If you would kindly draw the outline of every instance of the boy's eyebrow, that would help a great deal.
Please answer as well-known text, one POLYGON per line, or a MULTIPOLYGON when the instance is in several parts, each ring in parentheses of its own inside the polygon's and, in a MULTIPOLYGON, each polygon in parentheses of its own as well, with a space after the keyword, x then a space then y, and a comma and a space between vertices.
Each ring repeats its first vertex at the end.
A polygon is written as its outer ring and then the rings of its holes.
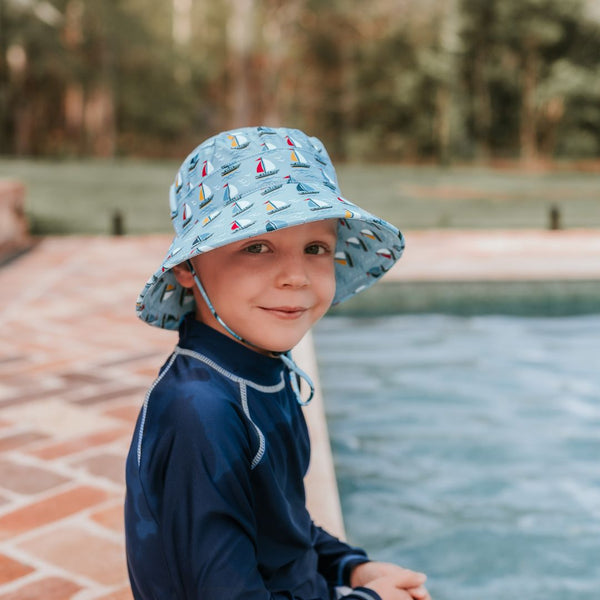
POLYGON ((322 235, 316 236, 315 237, 315 241, 321 241, 319 240, 326 241, 330 241, 332 242, 337 241, 337 236, 336 234, 332 232, 333 233, 326 233, 322 235))

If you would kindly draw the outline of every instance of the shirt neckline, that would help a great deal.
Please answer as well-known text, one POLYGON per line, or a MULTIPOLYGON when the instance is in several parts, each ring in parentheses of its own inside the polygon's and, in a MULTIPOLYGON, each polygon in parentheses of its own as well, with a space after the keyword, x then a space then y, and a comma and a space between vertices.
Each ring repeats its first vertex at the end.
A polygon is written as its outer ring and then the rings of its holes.
POLYGON ((246 346, 234 339, 197 320, 192 312, 182 320, 179 329, 179 346, 202 354, 233 374, 261 385, 275 385, 281 381, 281 376, 284 366, 282 361, 278 358, 262 354, 246 346))

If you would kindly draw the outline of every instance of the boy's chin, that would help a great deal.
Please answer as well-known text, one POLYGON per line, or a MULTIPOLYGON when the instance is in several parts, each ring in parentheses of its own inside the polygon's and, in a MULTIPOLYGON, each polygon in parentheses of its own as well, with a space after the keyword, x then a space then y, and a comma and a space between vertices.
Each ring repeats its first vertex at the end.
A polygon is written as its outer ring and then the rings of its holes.
POLYGON ((266 354, 270 354, 274 353, 279 354, 287 352, 293 349, 303 338, 306 332, 305 332, 294 335, 288 335, 280 337, 274 337, 266 336, 259 339, 250 337, 248 346, 255 350, 259 351, 266 354))
POLYGON ((235 337, 213 318, 203 319, 201 315, 197 314, 196 319, 253 350, 263 354, 280 354, 291 350, 300 342, 307 332, 303 328, 299 329, 294 332, 288 331, 273 335, 258 335, 256 330, 250 332, 247 328, 241 327, 236 333, 245 341, 241 341, 235 337))
POLYGON ((245 344, 250 348, 260 353, 265 354, 281 354, 289 351, 293 349, 300 340, 296 340, 288 344, 284 343, 270 343, 266 340, 256 344, 251 340, 249 344, 245 344))

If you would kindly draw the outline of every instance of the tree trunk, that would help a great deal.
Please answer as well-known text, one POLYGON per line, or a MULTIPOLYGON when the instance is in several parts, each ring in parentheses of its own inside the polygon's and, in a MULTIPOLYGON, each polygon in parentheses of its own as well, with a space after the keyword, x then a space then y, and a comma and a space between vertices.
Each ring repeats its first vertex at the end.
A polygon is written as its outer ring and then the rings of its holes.
POLYGON ((490 92, 485 73, 485 66, 488 60, 487 56, 487 52, 478 52, 473 64, 472 74, 473 82, 473 114, 476 151, 476 157, 481 160, 488 160, 491 154, 490 141, 490 134, 492 122, 492 116, 490 92))
POLYGON ((186 47, 190 44, 192 37, 192 0, 172 0, 172 8, 173 12, 172 23, 172 37, 175 45, 186 47))
POLYGON ((537 145, 537 133, 536 116, 535 97, 537 81, 537 56, 534 48, 532 44, 526 44, 521 76, 521 87, 522 93, 521 100, 520 123, 520 152, 521 160, 526 163, 531 162, 536 160, 538 156, 537 145))
POLYGON ((111 39, 111 32, 107 25, 107 18, 105 14, 100 40, 98 40, 99 76, 97 80, 91 84, 86 94, 84 114, 86 137, 89 149, 94 156, 111 157, 115 154, 117 145, 116 140, 117 136, 116 125, 116 106, 114 88, 113 57, 111 39))
POLYGON ((544 136, 540 143, 540 152, 544 158, 552 159, 556 147, 557 131, 565 112, 565 102, 563 97, 554 97, 546 104, 544 115, 545 119, 544 126, 544 136))
POLYGON ((294 35, 292 29, 294 24, 298 22, 303 5, 303 0, 296 0, 292 2, 284 1, 265 3, 263 10, 262 42, 265 48, 264 63, 261 70, 262 93, 260 103, 260 114, 262 122, 276 126, 281 125, 285 115, 291 111, 290 103, 295 101, 295 90, 297 71, 293 68, 291 73, 286 70, 290 54, 290 41, 294 35))
POLYGON ((434 135, 440 164, 445 165, 449 163, 450 159, 451 135, 451 117, 453 100, 452 87, 457 72, 456 57, 459 51, 458 33, 459 29, 459 15, 456 0, 442 0, 439 16, 440 18, 439 43, 442 63, 444 67, 441 78, 438 82, 436 94, 436 116, 434 124, 434 135))
MULTIPOLYGON (((85 151, 84 121, 85 107, 84 87, 81 82, 73 78, 73 74, 69 72, 70 78, 65 88, 63 103, 66 139, 69 145, 79 154, 85 151)), ((84 8, 80 0, 69 0, 65 7, 65 16, 62 36, 63 42, 68 52, 74 57, 79 55, 83 39, 82 20, 84 8)))
POLYGON ((83 136, 85 107, 83 86, 79 83, 71 80, 67 85, 64 95, 63 106, 64 104, 65 128, 66 138, 75 149, 80 153, 84 150, 84 141, 83 136))
POLYGON ((10 93, 9 70, 6 59, 8 47, 7 24, 6 10, 4 0, 0 0, 0 153, 7 153, 10 148, 10 130, 9 97, 10 93))
POLYGON ((248 125, 252 112, 250 90, 251 49, 253 44, 254 16, 254 0, 230 0, 229 19, 227 23, 227 39, 230 56, 229 80, 228 85, 229 115, 229 128, 238 127, 248 125))
POLYGON ((474 41, 474 54, 471 66, 472 88, 472 114, 475 140, 476 158, 483 160, 489 159, 492 153, 491 144, 491 134, 493 118, 491 93, 488 79, 487 68, 490 63, 494 25, 497 20, 496 7, 496 1, 487 0, 479 5, 476 14, 476 31, 473 35, 474 41))
POLYGON ((84 118, 89 151, 95 156, 106 157, 113 157, 116 151, 116 138, 114 104, 114 99, 111 87, 104 82, 101 83, 89 93, 85 103, 84 118))
POLYGON ((450 145, 451 127, 450 123, 451 101, 451 92, 447 84, 441 82, 437 89, 436 100, 435 138, 437 142, 438 160, 441 165, 448 165, 450 162, 450 145))

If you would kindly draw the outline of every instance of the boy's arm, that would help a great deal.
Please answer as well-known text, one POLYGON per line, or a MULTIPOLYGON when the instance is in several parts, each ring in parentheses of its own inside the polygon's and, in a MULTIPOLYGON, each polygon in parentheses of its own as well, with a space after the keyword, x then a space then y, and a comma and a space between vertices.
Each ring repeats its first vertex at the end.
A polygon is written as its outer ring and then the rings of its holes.
POLYGON ((362 549, 350 546, 313 524, 313 539, 319 555, 318 570, 332 586, 346 586, 354 588, 350 595, 344 596, 342 600, 349 600, 355 598, 385 600, 389 598, 401 598, 423 600, 431 600, 428 591, 422 586, 426 580, 425 574, 412 571, 390 563, 374 562, 370 560, 362 549))
MULTIPOLYGON (((257 535, 252 499, 249 462, 253 455, 253 448, 248 447, 248 437, 243 417, 223 409, 225 402, 217 402, 211 407, 204 406, 202 418, 195 414, 189 399, 184 399, 176 408, 172 402, 169 414, 164 416, 161 447, 142 460, 157 461, 150 470, 160 481, 162 492, 160 514, 156 515, 160 525, 162 557, 150 557, 166 562, 173 588, 173 596, 181 600, 197 600, 207 598, 218 598, 254 600, 308 600, 294 596, 291 591, 269 592, 259 571, 255 543, 257 535)), ((317 534, 325 554, 335 554, 336 540, 323 532, 317 534)), ((345 596, 345 600, 381 600, 375 592, 357 590, 345 596)))
POLYGON ((319 556, 318 569, 329 584, 333 586, 350 586, 350 575, 353 569, 358 565, 370 561, 365 552, 362 548, 353 547, 333 536, 323 529, 313 524, 313 544, 319 556))
POLYGON ((171 405, 164 428, 172 431, 167 447, 161 454, 168 457, 164 465, 156 465, 152 471, 162 475, 162 511, 157 517, 160 524, 165 560, 174 585, 173 597, 183 600, 198 600, 204 598, 237 598, 279 600, 291 598, 291 594, 279 596, 270 594, 257 568, 258 562, 254 543, 257 533, 252 501, 252 488, 250 480, 249 459, 252 455, 243 416, 224 398, 211 397, 206 400, 199 415, 192 398, 177 398, 171 405))

